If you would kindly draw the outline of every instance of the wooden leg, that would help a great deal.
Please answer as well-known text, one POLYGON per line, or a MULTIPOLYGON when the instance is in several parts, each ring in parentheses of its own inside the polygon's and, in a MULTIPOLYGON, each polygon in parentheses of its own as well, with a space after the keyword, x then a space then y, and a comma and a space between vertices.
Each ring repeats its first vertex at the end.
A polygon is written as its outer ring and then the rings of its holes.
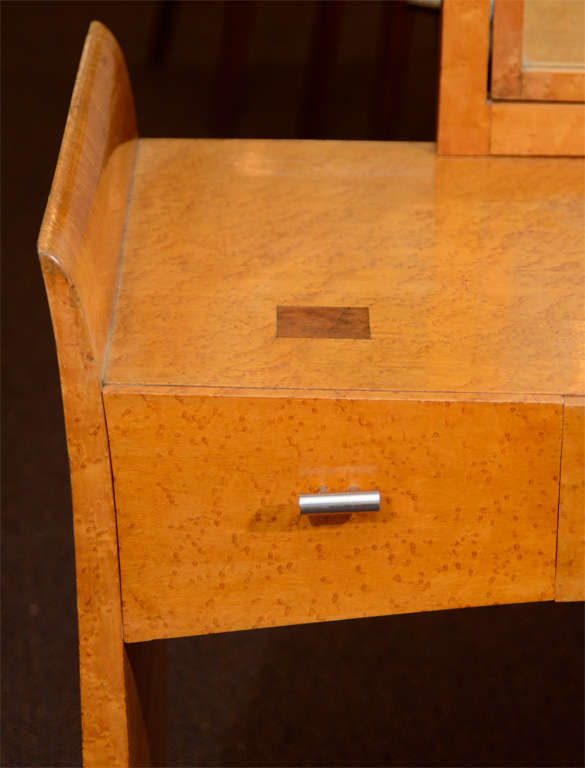
POLYGON ((167 640, 158 640, 145 643, 125 644, 125 680, 127 693, 129 762, 131 766, 166 766, 167 720, 167 640))

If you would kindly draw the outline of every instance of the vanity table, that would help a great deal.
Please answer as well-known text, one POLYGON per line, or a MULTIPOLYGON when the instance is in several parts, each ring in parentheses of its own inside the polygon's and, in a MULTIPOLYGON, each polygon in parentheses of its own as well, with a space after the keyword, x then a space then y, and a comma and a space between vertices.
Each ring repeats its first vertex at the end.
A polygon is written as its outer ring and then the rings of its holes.
POLYGON ((438 156, 434 144, 417 143, 144 139, 137 134, 131 90, 122 54, 108 30, 94 22, 86 40, 54 181, 38 244, 57 342, 70 458, 76 554, 84 765, 140 765, 163 762, 165 639, 173 637, 366 616, 543 600, 583 600, 583 445, 585 402, 583 298, 583 159, 563 157, 438 156))

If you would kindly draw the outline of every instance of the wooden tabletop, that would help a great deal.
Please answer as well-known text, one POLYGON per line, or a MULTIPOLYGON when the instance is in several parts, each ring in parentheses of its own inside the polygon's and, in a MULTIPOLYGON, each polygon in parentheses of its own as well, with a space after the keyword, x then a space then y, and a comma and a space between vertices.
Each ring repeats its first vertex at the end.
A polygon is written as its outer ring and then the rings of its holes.
POLYGON ((114 318, 105 370, 105 383, 163 386, 362 391, 459 393, 464 394, 561 395, 585 393, 583 160, 560 158, 437 157, 432 144, 322 141, 165 140, 139 141, 114 318), (314 334, 314 308, 346 308, 361 323, 358 337, 324 337, 314 334), (294 308, 303 334, 303 311, 309 308, 309 338, 277 332, 277 307, 294 308))

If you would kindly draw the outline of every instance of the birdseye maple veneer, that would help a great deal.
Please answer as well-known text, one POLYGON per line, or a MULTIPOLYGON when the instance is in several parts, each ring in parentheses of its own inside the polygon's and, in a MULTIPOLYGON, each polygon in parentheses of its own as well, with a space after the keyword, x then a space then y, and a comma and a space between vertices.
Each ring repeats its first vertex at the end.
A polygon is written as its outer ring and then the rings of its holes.
POLYGON ((143 140, 139 142, 103 389, 114 478, 126 639, 131 640, 416 610, 553 598, 564 397, 583 389, 582 334, 582 163, 571 160, 437 159, 432 145, 392 143, 143 140), (381 491, 380 512, 355 514, 340 527, 315 527, 298 513, 298 493, 346 490, 350 486, 381 491), (366 338, 330 337, 299 307, 367 307, 370 327, 366 338), (296 307, 299 328, 280 336, 277 308, 296 307))
POLYGON ((68 434, 74 505, 86 764, 132 762, 142 725, 132 725, 136 665, 131 643, 194 634, 395 613, 527 601, 583 598, 583 424, 585 381, 583 345, 583 163, 580 159, 436 157, 434 145, 415 143, 137 139, 130 88, 121 54, 107 30, 94 23, 88 36, 39 245, 59 353, 68 434), (323 526, 299 513, 298 494, 351 488, 380 491, 380 511, 360 512, 323 526), (119 734, 112 724, 117 715, 125 724, 119 734))

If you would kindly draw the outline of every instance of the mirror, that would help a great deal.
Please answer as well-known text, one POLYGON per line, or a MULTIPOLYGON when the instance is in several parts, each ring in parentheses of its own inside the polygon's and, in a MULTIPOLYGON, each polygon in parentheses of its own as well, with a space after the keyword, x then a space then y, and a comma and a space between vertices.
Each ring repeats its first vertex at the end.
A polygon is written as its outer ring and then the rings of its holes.
POLYGON ((502 99, 536 101, 585 102, 585 0, 495 0, 493 19, 491 98, 498 100, 502 99))
POLYGON ((525 69, 567 69, 585 71, 585 0, 524 0, 523 39, 523 60, 525 69))

